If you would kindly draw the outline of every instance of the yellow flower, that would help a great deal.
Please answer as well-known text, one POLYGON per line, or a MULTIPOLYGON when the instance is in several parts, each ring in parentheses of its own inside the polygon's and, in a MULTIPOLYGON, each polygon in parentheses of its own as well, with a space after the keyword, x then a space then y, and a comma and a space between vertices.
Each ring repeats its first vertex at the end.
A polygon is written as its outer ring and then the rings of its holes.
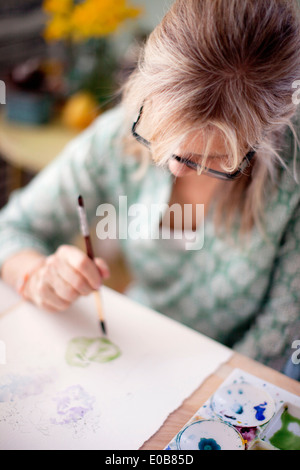
POLYGON ((44 11, 48 13, 49 14, 55 14, 62 15, 69 14, 71 11, 73 7, 73 0, 44 0, 43 7, 44 11))
POLYGON ((126 19, 133 18, 139 15, 140 11, 139 9, 130 7, 127 4, 126 0, 87 0, 83 3, 78 5, 74 8, 71 21, 72 23, 72 28, 78 39, 81 37, 83 38, 105 36, 115 32, 117 29, 126 19))
POLYGON ((64 17, 57 15, 56 14, 51 21, 49 21, 44 32, 44 36, 47 41, 57 41, 68 38, 70 34, 71 30, 70 24, 64 17))
POLYGON ((135 8, 127 4, 127 0, 86 0, 80 3, 74 4, 74 0, 44 0, 44 10, 53 15, 52 19, 48 24, 45 33, 46 40, 59 40, 68 37, 77 40, 81 40, 98 37, 106 36, 115 32, 118 28, 125 20, 136 17, 141 13, 141 9, 135 8))

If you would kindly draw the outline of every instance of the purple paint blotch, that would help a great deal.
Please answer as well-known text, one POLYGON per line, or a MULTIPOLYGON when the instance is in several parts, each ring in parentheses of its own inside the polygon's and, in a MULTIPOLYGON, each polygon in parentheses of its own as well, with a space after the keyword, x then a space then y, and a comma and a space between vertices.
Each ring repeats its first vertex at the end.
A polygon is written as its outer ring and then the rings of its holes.
POLYGON ((82 420, 89 411, 93 410, 94 398, 89 395, 80 385, 76 385, 68 388, 64 391, 58 394, 55 400, 57 404, 57 412, 59 419, 53 420, 53 423, 62 425, 65 424, 77 423, 78 421, 82 420))

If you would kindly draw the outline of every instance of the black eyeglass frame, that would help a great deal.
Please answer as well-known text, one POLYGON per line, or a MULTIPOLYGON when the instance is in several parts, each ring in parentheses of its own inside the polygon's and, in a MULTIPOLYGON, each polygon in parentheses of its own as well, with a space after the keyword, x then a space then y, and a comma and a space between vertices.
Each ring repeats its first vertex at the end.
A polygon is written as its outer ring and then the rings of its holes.
MULTIPOLYGON (((236 180, 242 174, 246 168, 250 167, 250 164, 256 154, 256 150, 252 149, 246 155, 242 161, 238 168, 234 173, 230 173, 220 172, 216 170, 211 169, 204 167, 205 174, 211 175, 213 177, 225 180, 230 181, 236 180)), ((132 130, 132 136, 140 143, 146 147, 151 151, 151 143, 137 133, 136 129, 142 116, 144 106, 142 106, 139 113, 137 120, 133 123, 132 130)), ((179 162, 196 171, 201 166, 196 163, 184 158, 180 157, 176 155, 172 155, 172 158, 179 162)))

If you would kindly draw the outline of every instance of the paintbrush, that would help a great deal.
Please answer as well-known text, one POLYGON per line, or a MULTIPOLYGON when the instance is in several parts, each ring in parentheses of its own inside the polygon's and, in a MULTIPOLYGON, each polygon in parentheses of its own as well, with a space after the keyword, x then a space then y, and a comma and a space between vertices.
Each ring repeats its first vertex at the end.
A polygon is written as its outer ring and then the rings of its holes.
MULTIPOLYGON (((83 197, 79 195, 78 200, 78 211, 81 230, 82 235, 85 241, 86 251, 88 257, 92 260, 94 260, 94 254, 91 241, 89 227, 87 220, 87 217, 85 209, 83 197)), ((94 293, 98 312, 100 325, 102 331, 106 336, 106 327, 104 319, 102 304, 99 291, 95 291, 94 293)))

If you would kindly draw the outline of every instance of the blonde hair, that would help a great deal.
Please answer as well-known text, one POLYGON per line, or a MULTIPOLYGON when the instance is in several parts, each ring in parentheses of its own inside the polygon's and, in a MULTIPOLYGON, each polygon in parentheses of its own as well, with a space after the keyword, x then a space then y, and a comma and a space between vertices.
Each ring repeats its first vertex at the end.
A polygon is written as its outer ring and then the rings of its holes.
MULTIPOLYGON (((284 165, 279 153, 282 137, 288 126, 295 136, 292 120, 297 106, 292 102, 293 82, 300 78, 300 30, 299 9, 296 0, 177 0, 149 37, 142 51, 138 65, 123 89, 123 103, 131 119, 136 115, 144 102, 145 107, 142 119, 147 130, 145 137, 151 142, 153 158, 158 165, 165 165, 174 151, 192 130, 197 129, 205 132, 216 129, 223 134, 231 158, 224 164, 228 170, 237 167, 245 153, 245 149, 258 145, 251 176, 243 176, 235 182, 225 182, 219 197, 215 214, 217 227, 225 226, 227 232, 231 231, 238 215, 240 232, 244 234, 250 231, 255 224, 262 228, 265 198, 268 191, 276 186, 276 170, 278 161, 284 165)), ((208 139, 204 156, 208 156, 210 139, 208 139)), ((139 146, 139 153, 143 155, 143 149, 139 146)))

